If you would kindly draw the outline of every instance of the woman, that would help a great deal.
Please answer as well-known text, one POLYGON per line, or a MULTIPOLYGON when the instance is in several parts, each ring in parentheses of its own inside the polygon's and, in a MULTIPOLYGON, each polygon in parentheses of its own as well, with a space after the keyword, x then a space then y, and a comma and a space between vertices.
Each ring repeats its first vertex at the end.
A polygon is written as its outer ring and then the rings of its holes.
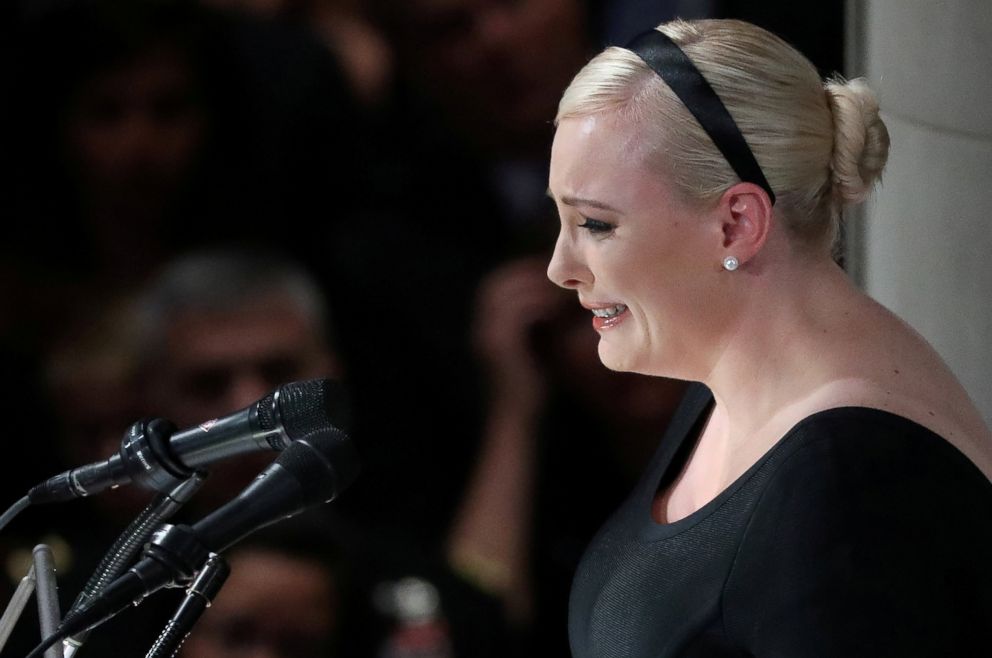
POLYGON ((919 335, 851 284, 830 256, 843 208, 866 197, 887 160, 888 137, 873 95, 861 81, 822 83, 812 65, 790 46, 760 28, 736 21, 677 21, 638 36, 627 48, 608 48, 578 73, 560 103, 549 185, 563 224, 548 274, 556 284, 575 291, 600 335, 599 356, 607 367, 704 383, 691 388, 638 487, 592 542, 573 582, 569 635, 575 658, 698 656, 970 656, 988 653, 987 625, 992 619, 992 438, 978 411, 938 355, 919 335))

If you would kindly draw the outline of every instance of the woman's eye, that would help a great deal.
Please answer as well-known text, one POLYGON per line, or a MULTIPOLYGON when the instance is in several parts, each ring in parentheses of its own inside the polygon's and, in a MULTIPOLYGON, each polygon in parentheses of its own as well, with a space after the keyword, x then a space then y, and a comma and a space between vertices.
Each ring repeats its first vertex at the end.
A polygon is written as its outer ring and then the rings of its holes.
POLYGON ((612 231, 614 227, 612 224, 599 220, 587 218, 584 218, 584 223, 577 225, 581 228, 584 228, 593 233, 607 233, 612 231))

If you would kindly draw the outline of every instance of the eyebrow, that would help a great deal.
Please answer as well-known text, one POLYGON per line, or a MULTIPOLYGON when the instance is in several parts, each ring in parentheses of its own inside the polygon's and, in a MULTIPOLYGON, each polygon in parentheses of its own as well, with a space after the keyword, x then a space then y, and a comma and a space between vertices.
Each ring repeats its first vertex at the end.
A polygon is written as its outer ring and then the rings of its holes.
MULTIPOLYGON (((591 199, 565 195, 559 199, 561 203, 574 207, 580 205, 599 209, 614 212, 619 212, 619 210, 603 202, 591 199)), ((546 193, 551 199, 555 198, 549 187, 546 193)))

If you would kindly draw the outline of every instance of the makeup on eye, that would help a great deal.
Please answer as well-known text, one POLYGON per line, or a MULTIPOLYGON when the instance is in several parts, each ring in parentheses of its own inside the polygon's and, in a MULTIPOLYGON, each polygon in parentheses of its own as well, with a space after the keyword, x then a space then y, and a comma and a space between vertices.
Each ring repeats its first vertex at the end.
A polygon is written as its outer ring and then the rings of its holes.
POLYGON ((583 217, 584 223, 577 225, 581 228, 585 228, 592 233, 605 233, 612 232, 616 225, 600 220, 583 217))

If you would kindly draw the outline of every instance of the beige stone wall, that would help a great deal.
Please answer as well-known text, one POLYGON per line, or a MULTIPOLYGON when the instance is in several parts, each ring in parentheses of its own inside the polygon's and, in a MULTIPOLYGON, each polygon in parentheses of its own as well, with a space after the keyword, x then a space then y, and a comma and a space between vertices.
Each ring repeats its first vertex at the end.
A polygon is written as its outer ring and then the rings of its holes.
POLYGON ((851 15, 862 23, 849 33, 861 42, 849 50, 860 60, 851 62, 851 72, 865 73, 880 96, 884 116, 892 138, 892 148, 882 187, 865 210, 864 225, 854 231, 857 277, 871 295, 907 320, 935 346, 965 385, 988 421, 992 425, 992 0, 860 0, 852 3, 851 15))

